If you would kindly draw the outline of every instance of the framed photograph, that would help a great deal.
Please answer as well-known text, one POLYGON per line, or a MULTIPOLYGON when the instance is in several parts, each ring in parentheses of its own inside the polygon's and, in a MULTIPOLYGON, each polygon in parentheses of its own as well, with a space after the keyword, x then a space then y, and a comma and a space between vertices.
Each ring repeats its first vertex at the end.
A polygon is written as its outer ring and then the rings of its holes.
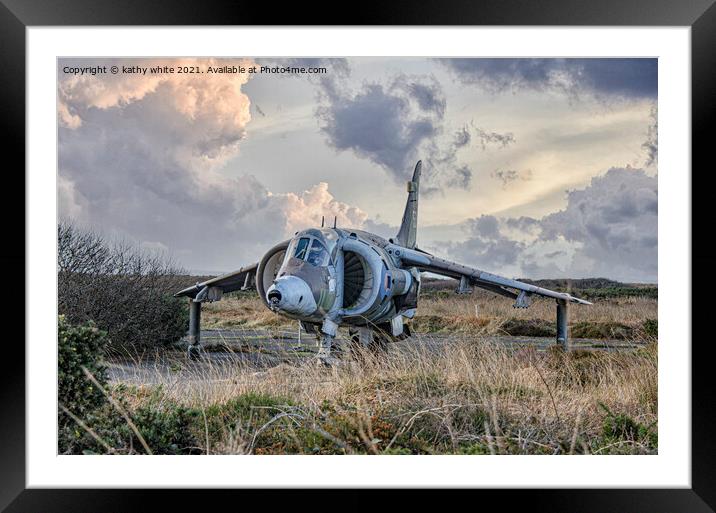
MULTIPOLYGON (((25 268, 25 346, 7 344, 2 433, 2 505, 12 511, 135 509, 150 495, 202 488, 240 494, 247 488, 478 488, 556 511, 653 510, 713 511, 714 449, 708 420, 713 410, 708 356, 694 335, 692 319, 705 318, 707 302, 692 298, 692 276, 707 276, 709 258, 692 258, 694 223, 711 216, 692 207, 709 186, 694 187, 692 167, 705 159, 706 129, 711 122, 716 11, 711 2, 614 2, 596 6, 583 2, 426 3, 415 9, 364 6, 353 21, 252 8, 164 1, 141 9, 107 2, 2 2, 5 138, 26 169, 16 188, 27 192, 22 239, 5 265, 25 268)), ((12 275, 6 312, 18 304, 12 275)), ((184 507, 200 497, 181 494, 184 507)))

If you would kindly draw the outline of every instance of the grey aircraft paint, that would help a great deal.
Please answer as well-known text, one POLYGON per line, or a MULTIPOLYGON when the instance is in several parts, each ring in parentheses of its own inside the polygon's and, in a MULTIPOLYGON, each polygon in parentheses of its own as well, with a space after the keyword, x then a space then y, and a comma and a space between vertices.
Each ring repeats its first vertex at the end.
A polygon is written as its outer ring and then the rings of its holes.
POLYGON ((348 326, 352 339, 361 344, 382 346, 385 342, 410 336, 410 332, 404 321, 413 317, 418 305, 421 272, 428 272, 461 280, 457 293, 469 293, 474 286, 515 299, 514 308, 528 308, 533 295, 554 299, 557 304, 557 340, 567 348, 567 303, 592 304, 578 298, 493 274, 434 256, 417 248, 417 215, 421 164, 419 160, 408 186, 408 197, 399 232, 394 239, 387 240, 369 232, 333 227, 310 228, 296 233, 292 239, 281 242, 269 250, 259 262, 184 289, 176 294, 190 298, 190 355, 195 355, 200 346, 200 303, 220 300, 224 293, 255 288, 266 306, 277 313, 299 320, 306 331, 317 334, 321 342, 320 359, 327 363, 338 326, 348 326))

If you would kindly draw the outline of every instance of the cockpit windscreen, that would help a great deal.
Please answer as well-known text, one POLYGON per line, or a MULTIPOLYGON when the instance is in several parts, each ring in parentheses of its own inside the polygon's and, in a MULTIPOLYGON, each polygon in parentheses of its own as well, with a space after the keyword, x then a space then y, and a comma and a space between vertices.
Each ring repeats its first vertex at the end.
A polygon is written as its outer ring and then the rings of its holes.
POLYGON ((306 237, 301 237, 295 247, 294 257, 301 260, 305 260, 306 253, 309 245, 310 239, 306 237))
POLYGON ((329 259, 329 255, 328 251, 323 243, 318 239, 313 239, 306 261, 310 264, 320 267, 328 264, 329 259))
POLYGON ((283 266, 287 263, 291 257, 296 259, 305 261, 314 266, 320 267, 328 265, 330 261, 330 254, 325 244, 320 239, 313 237, 300 237, 292 240, 287 251, 283 266))

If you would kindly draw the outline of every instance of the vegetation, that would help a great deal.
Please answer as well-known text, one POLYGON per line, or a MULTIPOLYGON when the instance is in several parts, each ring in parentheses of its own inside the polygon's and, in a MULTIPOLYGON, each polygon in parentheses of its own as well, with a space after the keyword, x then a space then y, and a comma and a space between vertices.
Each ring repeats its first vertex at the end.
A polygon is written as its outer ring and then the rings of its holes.
MULTIPOLYGON (((635 341, 637 350, 616 352, 577 350, 566 353, 555 345, 544 351, 522 343, 516 350, 494 341, 499 336, 554 337, 554 302, 538 300, 528 309, 513 309, 511 300, 478 290, 469 295, 454 295, 454 283, 427 281, 418 314, 412 322, 413 342, 391 345, 384 355, 365 353, 327 369, 295 354, 274 355, 270 366, 242 353, 192 362, 167 346, 186 332, 186 304, 171 297, 175 291, 197 280, 183 275, 165 260, 127 245, 111 244, 99 236, 63 224, 59 228, 59 381, 59 452, 67 454, 650 454, 658 452, 657 323, 657 294, 648 287, 596 279, 538 284, 592 298, 594 306, 570 308, 570 335, 575 338, 635 341), (108 365, 118 362, 116 353, 105 363, 106 348, 123 348, 124 358, 134 354, 134 375, 123 373, 120 380, 108 381, 108 365)), ((268 311, 254 291, 233 293, 220 302, 204 305, 203 327, 266 331, 295 330, 295 322, 268 311)))
POLYGON ((86 424, 96 436, 86 434, 73 448, 73 452, 181 454, 649 454, 657 453, 657 367, 655 343, 635 352, 578 351, 566 353, 557 349, 545 352, 528 349, 513 351, 485 342, 457 340, 439 350, 429 350, 422 344, 403 351, 390 351, 379 359, 366 353, 360 363, 350 362, 328 369, 309 361, 263 369, 240 359, 224 364, 208 361, 201 364, 179 363, 192 379, 180 380, 160 370, 152 379, 157 385, 116 384, 108 392, 133 421, 134 429, 112 404, 107 403, 86 424))
MULTIPOLYGON (((486 336, 556 337, 555 312, 554 301, 536 299, 528 309, 514 309, 512 300, 485 291, 477 290, 467 295, 456 295, 452 282, 436 284, 433 280, 429 282, 422 296, 416 318, 412 321, 411 328, 413 332, 486 336)), ((657 338, 658 300, 647 296, 594 299, 594 306, 576 306, 569 308, 570 334, 573 338, 621 340, 649 340, 657 338)), ((207 328, 226 328, 284 330, 295 329, 295 322, 268 310, 253 290, 228 295, 220 302, 204 305, 202 325, 207 328)))
MULTIPOLYGON (((625 298, 641 298, 658 299, 658 286, 648 284, 630 284, 618 282, 602 278, 576 279, 558 279, 530 280, 521 278, 520 281, 561 292, 566 292, 578 297, 589 300, 625 298)), ((450 296, 456 287, 456 282, 452 280, 436 279, 425 279, 422 289, 426 297, 438 297, 445 298, 450 296)))
POLYGON ((99 329, 106 331, 109 336, 107 343, 112 349, 121 349, 167 345, 181 338, 185 333, 188 320, 188 309, 185 302, 172 296, 186 281, 180 271, 161 255, 145 252, 127 243, 112 243, 99 234, 81 230, 70 223, 60 223, 58 227, 58 311, 70 322, 78 324, 93 321, 99 329))
POLYGON ((58 415, 59 433, 58 438, 60 453, 71 452, 81 448, 86 444, 82 441, 85 435, 82 426, 73 418, 90 419, 105 401, 103 391, 86 377, 85 371, 91 373, 101 386, 106 386, 106 367, 103 361, 102 351, 107 339, 106 333, 100 330, 92 322, 79 326, 74 326, 68 323, 63 315, 58 318, 58 393, 59 411, 58 415))
POLYGON ((591 300, 602 298, 640 297, 658 299, 658 289, 656 285, 640 284, 627 284, 603 278, 590 278, 588 279, 568 279, 546 280, 522 280, 542 287, 564 292, 568 292, 578 297, 591 300))

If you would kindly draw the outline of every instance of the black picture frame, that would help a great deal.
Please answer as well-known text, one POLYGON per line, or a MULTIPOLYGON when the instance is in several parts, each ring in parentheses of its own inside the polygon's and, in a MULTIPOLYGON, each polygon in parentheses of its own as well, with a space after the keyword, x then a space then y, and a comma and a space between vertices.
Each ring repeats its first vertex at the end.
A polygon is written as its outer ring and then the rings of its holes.
MULTIPOLYGON (((5 162, 14 162, 14 166, 6 165, 5 212, 19 212, 21 207, 11 208, 12 201, 25 202, 25 176, 17 171, 25 167, 25 83, 26 29, 33 26, 186 25, 464 25, 691 26, 692 76, 692 169, 692 201, 692 275, 711 277, 716 257, 706 249, 709 237, 695 235, 710 233, 708 224, 713 217, 706 195, 711 194, 710 129, 716 108, 716 0, 539 0, 501 0, 483 1, 449 0, 414 2, 361 2, 348 11, 350 15, 340 16, 349 5, 322 8, 323 15, 312 11, 302 2, 289 3, 279 8, 274 4, 230 1, 52 0, 0 0, 0 82, 2 86, 2 141, 6 142, 5 162)), ((716 408, 709 336, 697 337, 698 330, 692 330, 692 488, 684 489, 487 490, 479 492, 499 499, 500 508, 527 503, 532 510, 569 511, 713 511, 716 506, 716 442, 711 421, 716 408)), ((146 510, 153 500, 160 499, 164 508, 192 509, 208 505, 199 490, 95 490, 25 489, 25 352, 15 330, 5 330, 0 392, 0 507, 9 512, 110 511, 146 510)), ((0 257, 5 273, 2 310, 6 315, 5 325, 10 327, 9 312, 19 326, 17 311, 25 306, 25 278, 33 269, 26 267, 25 224, 13 220, 18 215, 6 216, 3 231, 6 249, 0 257)), ((710 315, 711 302, 696 295, 701 291, 692 287, 692 314, 694 328, 710 315)), ((211 498, 246 501, 254 492, 239 490, 211 490, 211 498)), ((410 498, 422 500, 422 492, 413 491, 410 498)), ((689 179, 689 170, 684 169, 684 179, 689 179)), ((288 498, 284 493, 274 497, 288 498)))

